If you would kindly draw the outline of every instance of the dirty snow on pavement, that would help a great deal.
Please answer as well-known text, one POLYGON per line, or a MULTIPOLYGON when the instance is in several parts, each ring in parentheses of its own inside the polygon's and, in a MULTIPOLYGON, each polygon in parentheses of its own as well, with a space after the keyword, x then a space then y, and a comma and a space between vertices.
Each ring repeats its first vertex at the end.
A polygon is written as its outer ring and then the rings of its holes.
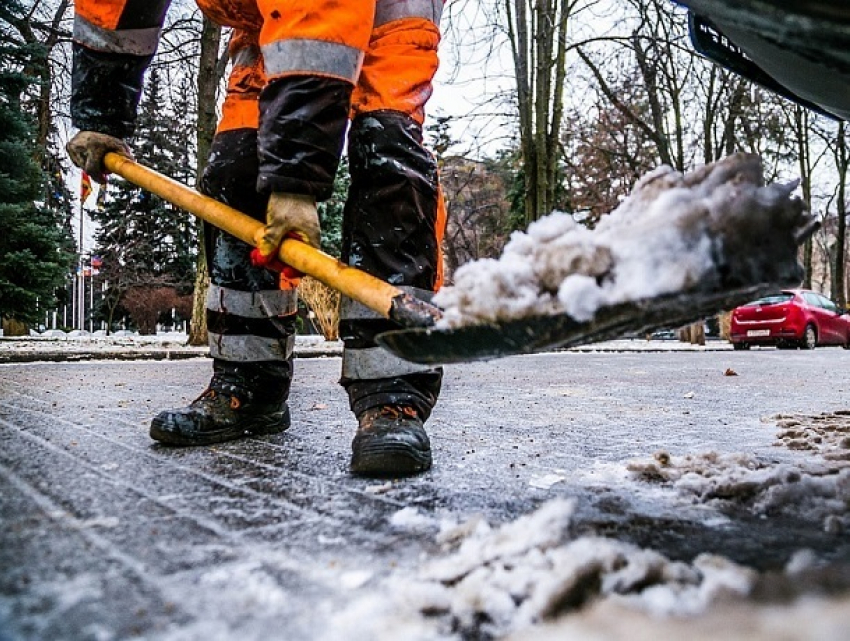
POLYGON ((850 530, 850 412, 835 412, 817 416, 779 415, 768 419, 779 427, 777 446, 806 452, 812 455, 791 463, 779 463, 746 454, 721 454, 714 452, 673 456, 666 452, 658 452, 653 461, 629 463, 628 468, 638 479, 668 485, 697 502, 719 507, 742 507, 758 515, 784 514, 820 523, 825 532, 838 533, 850 530))
MULTIPOLYGON (((823 636, 809 636, 812 629, 804 620, 795 625, 774 606, 749 600, 760 573, 718 555, 702 553, 689 563, 671 560, 657 551, 610 538, 572 535, 576 501, 560 498, 549 501, 534 512, 495 528, 478 516, 460 524, 434 520, 406 507, 390 519, 394 528, 420 531, 431 526, 444 553, 423 562, 416 572, 396 572, 333 618, 325 639, 346 637, 355 640, 409 639, 422 640, 520 638, 549 629, 556 639, 559 622, 579 634, 591 631, 580 622, 599 618, 596 611, 623 613, 644 631, 659 630, 651 621, 668 618, 698 620, 735 604, 734 618, 744 639, 748 629, 759 638, 772 638, 773 622, 782 621, 783 633, 788 639, 833 638, 849 617, 833 600, 799 600, 793 604, 821 618, 823 636)), ((825 530, 838 533, 850 527, 850 412, 835 412, 818 416, 780 415, 768 419, 779 427, 777 446, 807 452, 807 458, 794 464, 765 461, 745 454, 716 454, 674 456, 660 451, 651 462, 632 462, 626 466, 636 483, 662 483, 697 501, 719 508, 732 503, 763 515, 782 513, 820 522, 825 530)), ((788 560, 784 575, 789 582, 821 565, 814 553, 801 549, 788 560)))
POLYGON ((500 259, 486 259, 465 264, 456 271, 454 285, 442 289, 433 301, 446 311, 437 327, 446 328, 539 315, 565 313, 579 321, 591 320, 600 307, 692 289, 709 290, 765 283, 790 284, 799 281, 795 235, 809 223, 802 200, 791 195, 797 183, 763 185, 761 160, 755 155, 737 154, 684 175, 664 165, 641 178, 630 195, 592 230, 574 221, 570 215, 556 212, 531 224, 526 232, 514 232, 500 259))
POLYGON ((442 523, 437 539, 447 552, 422 564, 415 576, 397 573, 385 580, 379 589, 353 603, 333 619, 324 639, 346 638, 353 640, 498 638, 575 611, 598 599, 610 599, 629 607, 658 616, 700 614, 721 595, 747 595, 757 574, 720 556, 702 554, 691 563, 672 561, 657 552, 605 537, 570 537, 575 505, 571 499, 553 499, 534 512, 497 528, 478 517, 458 525, 442 523))

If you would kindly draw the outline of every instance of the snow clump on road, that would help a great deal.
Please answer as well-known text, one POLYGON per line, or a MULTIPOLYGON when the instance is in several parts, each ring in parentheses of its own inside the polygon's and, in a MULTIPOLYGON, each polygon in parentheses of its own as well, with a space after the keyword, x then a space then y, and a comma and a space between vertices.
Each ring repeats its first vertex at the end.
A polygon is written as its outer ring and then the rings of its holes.
POLYGON ((699 502, 721 508, 734 506, 743 507, 757 515, 783 514, 821 523, 824 531, 838 533, 850 530, 850 412, 834 412, 817 416, 781 415, 772 418, 779 428, 777 445, 791 449, 811 452, 812 458, 791 463, 779 463, 745 454, 720 454, 713 452, 675 457, 665 452, 658 453, 653 461, 629 463, 628 469, 637 477, 646 481, 668 484, 699 502))
POLYGON ((448 552, 425 563, 411 579, 409 572, 392 574, 376 591, 354 602, 332 620, 326 638, 379 641, 385 639, 430 640, 476 638, 499 638, 577 610, 598 599, 609 600, 656 616, 700 614, 722 595, 746 596, 756 580, 755 572, 716 555, 702 554, 691 563, 672 561, 658 552, 605 537, 569 538, 575 507, 574 500, 554 499, 533 512, 495 529, 479 516, 459 525, 443 525, 438 541, 448 552))
POLYGON ((800 280, 796 257, 797 233, 809 224, 801 198, 791 196, 798 183, 764 185, 760 157, 749 154, 737 154, 686 175, 664 165, 641 178, 630 195, 592 230, 574 221, 570 215, 556 212, 531 224, 526 232, 514 232, 500 258, 474 261, 457 269, 453 286, 442 288, 433 301, 446 311, 436 327, 442 329, 542 315, 567 314, 580 322, 590 320, 601 307, 699 288, 708 291, 766 283, 786 284, 800 280))

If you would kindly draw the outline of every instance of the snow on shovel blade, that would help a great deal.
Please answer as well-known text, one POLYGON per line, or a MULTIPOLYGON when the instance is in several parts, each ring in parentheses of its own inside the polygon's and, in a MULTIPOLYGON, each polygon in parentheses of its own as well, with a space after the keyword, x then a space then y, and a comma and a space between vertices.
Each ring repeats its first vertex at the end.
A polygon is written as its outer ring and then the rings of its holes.
POLYGON ((622 337, 627 334, 643 335, 661 328, 682 326, 733 308, 776 290, 773 285, 760 285, 719 293, 693 292, 623 303, 599 309, 592 320, 580 322, 567 315, 543 315, 497 323, 467 326, 454 329, 410 329, 385 332, 376 337, 378 343, 400 357, 416 363, 437 365, 487 360, 514 355, 527 354, 559 348, 565 348, 622 337))
POLYGON ((514 232, 501 257, 471 262, 456 270, 453 286, 442 289, 432 301, 445 312, 435 326, 387 332, 378 337, 379 343, 402 358, 419 363, 435 364, 480 360, 610 339, 626 334, 683 325, 730 309, 763 294, 800 283, 803 273, 797 260, 798 246, 817 226, 800 198, 792 195, 798 184, 763 184, 761 159, 752 154, 737 154, 685 175, 663 166, 640 179, 631 194, 592 229, 578 224, 568 214, 555 213, 531 224, 526 232, 514 232))

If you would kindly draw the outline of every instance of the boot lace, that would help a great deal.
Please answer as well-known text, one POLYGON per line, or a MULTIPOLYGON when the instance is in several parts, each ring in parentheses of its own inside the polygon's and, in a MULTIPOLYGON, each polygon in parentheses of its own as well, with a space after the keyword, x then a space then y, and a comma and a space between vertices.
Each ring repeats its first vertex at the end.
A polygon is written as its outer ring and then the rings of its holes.
POLYGON ((387 417, 396 420, 404 417, 409 418, 418 418, 418 415, 415 409, 409 406, 403 406, 385 405, 380 408, 379 415, 387 417))
MULTIPOLYGON (((203 400, 207 400, 214 401, 218 398, 225 398, 218 390, 209 387, 197 397, 193 403, 199 402, 203 400)), ((230 409, 237 410, 241 407, 242 402, 236 395, 230 395, 229 400, 230 409)))

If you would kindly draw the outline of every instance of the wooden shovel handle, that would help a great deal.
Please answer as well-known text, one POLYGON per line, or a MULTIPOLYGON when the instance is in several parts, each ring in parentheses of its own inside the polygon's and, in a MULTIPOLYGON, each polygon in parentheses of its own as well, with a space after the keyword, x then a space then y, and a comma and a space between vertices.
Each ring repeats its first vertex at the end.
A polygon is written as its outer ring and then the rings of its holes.
MULTIPOLYGON (((285 263, 359 302, 382 316, 396 321, 407 327, 429 327, 441 316, 440 310, 367 273, 345 264, 321 251, 295 239, 285 239, 280 249, 279 259, 285 263)), ((263 227, 262 223, 235 209, 202 194, 178 182, 121 155, 109 152, 104 159, 104 166, 107 172, 116 174, 136 185, 151 192, 253 246, 255 234, 263 227)))

